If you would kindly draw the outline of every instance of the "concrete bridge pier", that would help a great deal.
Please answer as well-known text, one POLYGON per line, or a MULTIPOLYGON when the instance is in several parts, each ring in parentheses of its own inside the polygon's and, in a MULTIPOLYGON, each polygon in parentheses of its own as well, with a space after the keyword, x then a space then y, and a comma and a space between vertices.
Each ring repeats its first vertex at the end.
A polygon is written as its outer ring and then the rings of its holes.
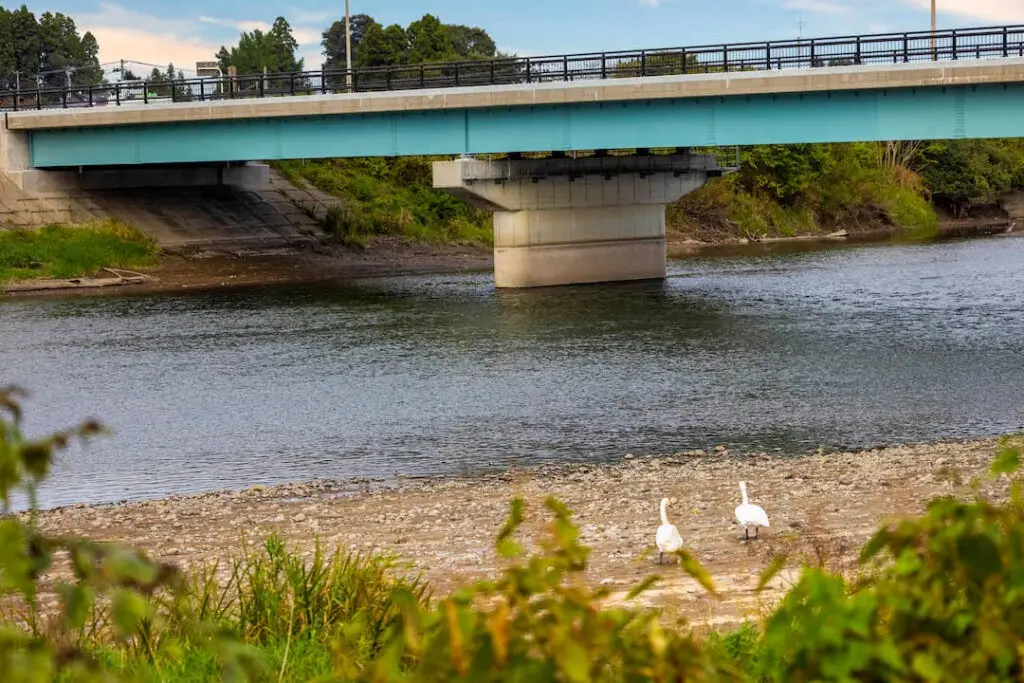
POLYGON ((704 184, 708 178, 726 173, 715 156, 684 153, 664 156, 487 161, 466 158, 433 164, 434 186, 494 213, 495 284, 501 289, 665 278, 666 274, 665 206, 704 184))

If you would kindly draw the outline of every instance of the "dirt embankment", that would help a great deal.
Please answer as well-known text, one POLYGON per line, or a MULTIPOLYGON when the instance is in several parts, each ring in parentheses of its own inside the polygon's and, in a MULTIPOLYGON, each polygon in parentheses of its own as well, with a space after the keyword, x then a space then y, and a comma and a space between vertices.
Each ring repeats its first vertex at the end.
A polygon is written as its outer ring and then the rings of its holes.
POLYGON ((236 553, 242 540, 278 533, 307 552, 316 538, 348 550, 395 552, 443 592, 470 580, 495 574, 501 566, 492 549, 493 538, 505 519, 511 498, 522 495, 527 504, 527 523, 522 531, 527 544, 545 531, 544 499, 554 495, 572 508, 584 542, 593 548, 587 580, 614 590, 613 600, 623 600, 631 586, 656 573, 664 578, 642 601, 710 626, 726 626, 760 616, 795 578, 795 572, 784 572, 765 595, 754 592, 760 574, 780 552, 837 570, 854 571, 857 550, 885 520, 921 512, 929 499, 964 491, 965 482, 987 470, 996 446, 994 439, 896 447, 855 453, 797 456, 693 452, 660 459, 627 457, 611 466, 549 466, 469 479, 427 480, 384 487, 367 482, 303 484, 109 506, 63 508, 42 513, 40 523, 47 530, 135 544, 162 558, 194 567, 236 553), (676 566, 658 564, 654 543, 660 498, 674 498, 669 513, 692 553, 706 565, 723 597, 714 600, 676 566), (748 482, 752 501, 765 507, 772 524, 757 540, 745 541, 733 518, 740 480, 748 482))

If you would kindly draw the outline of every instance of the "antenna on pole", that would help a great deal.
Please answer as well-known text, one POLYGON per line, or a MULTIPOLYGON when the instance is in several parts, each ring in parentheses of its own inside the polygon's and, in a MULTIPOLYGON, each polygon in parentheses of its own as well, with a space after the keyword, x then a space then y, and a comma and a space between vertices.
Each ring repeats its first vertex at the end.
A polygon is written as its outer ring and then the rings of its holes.
POLYGON ((803 35, 803 30, 806 25, 806 23, 803 19, 802 11, 801 13, 798 13, 797 23, 798 29, 798 39, 802 41, 803 35))

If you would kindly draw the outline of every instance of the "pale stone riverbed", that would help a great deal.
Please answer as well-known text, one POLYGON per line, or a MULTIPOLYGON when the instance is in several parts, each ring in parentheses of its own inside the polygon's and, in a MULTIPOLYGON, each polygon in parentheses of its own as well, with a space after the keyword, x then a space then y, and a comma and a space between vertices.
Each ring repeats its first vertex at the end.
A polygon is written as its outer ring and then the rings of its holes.
POLYGON ((761 616, 795 575, 785 572, 764 595, 755 592, 760 573, 778 553, 808 553, 832 568, 851 572, 860 546, 884 521, 921 512, 931 498, 963 492, 968 481, 986 471, 998 443, 993 439, 903 446, 853 453, 795 456, 719 452, 702 455, 689 452, 659 459, 628 455, 618 464, 603 466, 550 466, 471 478, 409 481, 385 488, 343 486, 324 482, 103 506, 76 506, 42 512, 39 523, 47 530, 135 544, 159 558, 186 566, 207 563, 238 552, 242 540, 278 533, 306 552, 317 537, 330 545, 360 550, 393 552, 431 581, 437 594, 475 578, 494 575, 500 566, 492 549, 493 538, 505 519, 513 496, 522 496, 527 504, 527 522, 521 532, 527 544, 544 530, 543 499, 553 495, 571 506, 585 543, 593 548, 587 580, 612 589, 614 599, 623 598, 631 586, 655 573, 664 579, 640 601, 707 626, 724 627, 761 616), (706 565, 722 595, 720 601, 711 598, 676 566, 658 566, 654 542, 660 498, 675 498, 669 515, 680 530, 689 550, 706 565), (748 481, 752 502, 764 506, 773 526, 748 543, 733 519, 740 480, 748 481))

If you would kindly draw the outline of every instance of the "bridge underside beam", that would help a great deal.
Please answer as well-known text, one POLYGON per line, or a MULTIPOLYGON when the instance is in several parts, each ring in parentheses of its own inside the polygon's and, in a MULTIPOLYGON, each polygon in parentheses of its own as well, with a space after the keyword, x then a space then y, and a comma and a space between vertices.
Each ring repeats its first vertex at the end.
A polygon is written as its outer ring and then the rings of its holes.
POLYGON ((596 166, 590 158, 549 164, 529 160, 489 162, 466 159, 434 163, 434 186, 494 212, 495 283, 500 289, 664 278, 666 274, 665 205, 701 186, 709 175, 721 175, 724 170, 709 155, 679 155, 662 159, 661 164, 674 169, 651 171, 646 159, 620 160, 623 172, 602 171, 586 174, 596 166), (648 169, 638 173, 636 166, 648 169))
POLYGON ((1006 137, 1024 137, 1024 83, 959 86, 923 86, 919 88, 649 100, 321 116, 52 129, 17 134, 31 136, 31 166, 64 167, 371 156, 526 152, 540 150, 575 150, 723 146, 763 144, 1006 137))

